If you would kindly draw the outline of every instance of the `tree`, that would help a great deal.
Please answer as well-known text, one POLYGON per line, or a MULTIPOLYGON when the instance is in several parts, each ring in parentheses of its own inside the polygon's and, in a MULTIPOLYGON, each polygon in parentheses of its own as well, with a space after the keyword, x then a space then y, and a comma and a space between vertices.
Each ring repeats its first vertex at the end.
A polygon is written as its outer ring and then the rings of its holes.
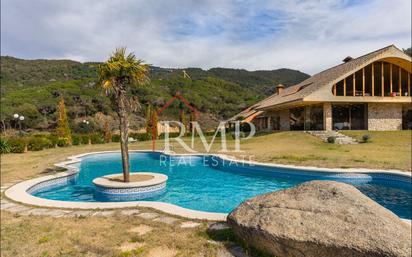
POLYGON ((412 48, 410 47, 406 49, 403 49, 404 53, 412 57, 412 48))
POLYGON ((148 133, 152 133, 152 137, 155 137, 151 139, 157 138, 158 134, 158 125, 157 127, 158 121, 158 114, 156 110, 155 109, 152 113, 151 118, 152 116, 151 121, 152 131, 148 133))
POLYGON ((56 132, 59 139, 67 140, 67 144, 71 144, 72 142, 71 132, 70 129, 67 115, 66 110, 64 99, 65 98, 61 97, 60 98, 58 105, 58 116, 57 127, 56 132))
POLYGON ((120 140, 121 151, 124 182, 130 182, 130 169, 128 147, 128 129, 129 125, 128 118, 128 113, 137 109, 139 105, 136 97, 131 96, 129 91, 133 85, 142 85, 147 83, 149 79, 148 77, 149 67, 146 63, 145 65, 142 60, 137 59, 133 53, 126 54, 126 48, 122 47, 115 50, 106 62, 99 66, 99 80, 101 86, 109 97, 112 103, 113 107, 119 118, 120 140))
POLYGON ((104 139, 106 143, 112 142, 111 141, 112 135, 111 130, 109 124, 110 123, 106 120, 104 124, 103 133, 104 131, 104 139))
POLYGON ((186 133, 187 127, 187 122, 186 115, 183 109, 181 111, 180 109, 179 118, 180 121, 183 125, 184 129, 183 133, 184 131, 183 135, 187 134, 186 133))
POLYGON ((148 105, 146 109, 146 133, 151 133, 152 131, 152 108, 151 104, 148 104, 148 105))
POLYGON ((157 138, 157 133, 158 133, 157 129, 158 117, 157 111, 149 104, 147 107, 146 112, 146 133, 152 135, 152 139, 157 138))

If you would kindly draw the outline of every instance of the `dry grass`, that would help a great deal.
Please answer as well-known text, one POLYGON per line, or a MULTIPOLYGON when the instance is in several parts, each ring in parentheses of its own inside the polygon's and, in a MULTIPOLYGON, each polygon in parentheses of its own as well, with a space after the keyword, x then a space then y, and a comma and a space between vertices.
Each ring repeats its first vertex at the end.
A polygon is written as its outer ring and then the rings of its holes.
MULTIPOLYGON (((115 216, 110 218, 104 217, 70 218, 28 217, 19 217, 6 212, 1 212, 1 256, 152 256, 160 253, 166 256, 214 256, 223 248, 222 244, 212 243, 206 232, 206 222, 196 229, 182 229, 176 225, 175 226, 143 220, 136 217, 115 216), (144 227, 147 233, 140 234, 136 231, 144 227)), ((386 168, 405 170, 411 170, 411 131, 379 132, 350 131, 346 134, 359 137, 368 132, 371 136, 371 142, 357 145, 335 145, 324 143, 312 136, 299 132, 284 132, 261 136, 242 142, 241 147, 245 152, 236 154, 240 158, 244 155, 258 161, 302 165, 333 167, 351 167, 386 168)), ((92 151, 115 150, 119 148, 118 143, 111 144, 78 146, 18 154, 9 154, 1 157, 1 169, 2 183, 11 182, 53 172, 52 165, 57 162, 62 161, 68 156, 92 151)), ((152 142, 138 142, 131 145, 130 149, 150 149, 152 142)), ((182 148, 174 144, 176 152, 185 152, 182 148)), ((216 142, 213 147, 213 151, 217 151, 220 145, 216 142)), ((200 142, 195 142, 196 149, 202 149, 200 142)), ((233 141, 229 139, 229 149, 233 149, 233 141)), ((158 149, 163 148, 160 143, 158 149)))
POLYGON ((207 224, 195 229, 182 229, 178 226, 168 225, 161 223, 144 220, 137 217, 118 216, 110 217, 62 218, 40 217, 26 217, 13 215, 7 212, 2 212, 1 219, 1 256, 130 256, 216 256, 217 251, 225 246, 211 242, 203 235, 207 224), (133 231, 135 227, 144 227, 148 231, 142 235, 133 231), (164 255, 153 255, 152 252, 161 253, 164 255))

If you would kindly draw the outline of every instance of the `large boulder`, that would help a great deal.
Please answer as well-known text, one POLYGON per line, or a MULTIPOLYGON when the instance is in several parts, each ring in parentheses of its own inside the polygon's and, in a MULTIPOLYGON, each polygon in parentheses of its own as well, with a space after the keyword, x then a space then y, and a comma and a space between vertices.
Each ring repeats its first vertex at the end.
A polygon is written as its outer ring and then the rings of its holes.
POLYGON ((233 229, 235 234, 250 246, 278 257, 290 256, 297 257, 303 256, 308 257, 355 257, 388 256, 411 257, 411 227, 400 219, 394 214, 366 196, 354 187, 347 184, 329 181, 311 181, 289 189, 261 195, 244 202, 229 214, 227 221, 233 229))

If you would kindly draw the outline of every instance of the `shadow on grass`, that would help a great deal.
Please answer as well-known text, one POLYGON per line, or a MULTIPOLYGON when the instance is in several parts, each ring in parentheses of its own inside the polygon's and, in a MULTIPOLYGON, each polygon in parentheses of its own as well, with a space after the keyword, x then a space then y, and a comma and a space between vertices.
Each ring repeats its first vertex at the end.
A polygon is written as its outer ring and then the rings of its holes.
MULTIPOLYGON (((211 240, 223 243, 225 246, 226 250, 236 257, 275 257, 273 256, 262 252, 250 246, 245 242, 236 236, 231 228, 211 229, 211 227, 205 231, 200 231, 200 236, 204 237, 211 240)), ((220 223, 225 225, 227 223, 220 223)))

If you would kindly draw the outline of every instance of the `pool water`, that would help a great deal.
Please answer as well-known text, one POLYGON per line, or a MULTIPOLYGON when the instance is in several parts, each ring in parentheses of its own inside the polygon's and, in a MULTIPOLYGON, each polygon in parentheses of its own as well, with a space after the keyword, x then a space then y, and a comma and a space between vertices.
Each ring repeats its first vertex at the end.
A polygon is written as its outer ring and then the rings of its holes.
MULTIPOLYGON (((152 198, 144 199, 144 201, 159 201, 173 204, 189 209, 212 212, 228 213, 245 200, 260 194, 292 187, 304 182, 316 179, 341 181, 352 184, 365 194, 402 218, 411 219, 411 182, 407 179, 395 180, 373 175, 359 174, 348 176, 337 173, 327 174, 323 173, 259 166, 243 166, 233 162, 223 161, 219 158, 214 157, 188 156, 177 156, 171 157, 162 155, 158 153, 130 153, 131 168, 133 172, 143 171, 163 173, 169 177, 166 190, 163 194, 152 198)), ((122 172, 120 153, 107 153, 90 155, 83 157, 81 162, 75 164, 80 168, 80 172, 74 181, 64 185, 44 188, 32 193, 38 197, 55 200, 70 201, 97 202, 106 201, 139 200, 134 198, 122 199, 109 199, 104 195, 99 194, 92 182, 95 177, 122 172)))

